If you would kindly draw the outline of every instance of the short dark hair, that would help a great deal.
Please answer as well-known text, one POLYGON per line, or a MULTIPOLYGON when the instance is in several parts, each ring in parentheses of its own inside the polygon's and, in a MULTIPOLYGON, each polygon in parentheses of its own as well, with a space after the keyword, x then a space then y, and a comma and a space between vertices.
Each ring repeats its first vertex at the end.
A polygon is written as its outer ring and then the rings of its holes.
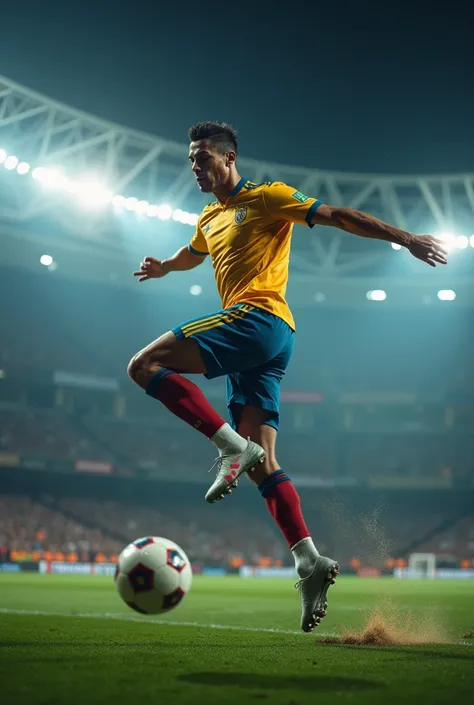
POLYGON ((203 139, 209 139, 216 148, 219 153, 224 154, 229 151, 233 151, 237 153, 237 133, 235 128, 228 124, 223 122, 200 122, 190 127, 188 133, 190 141, 197 141, 203 139))

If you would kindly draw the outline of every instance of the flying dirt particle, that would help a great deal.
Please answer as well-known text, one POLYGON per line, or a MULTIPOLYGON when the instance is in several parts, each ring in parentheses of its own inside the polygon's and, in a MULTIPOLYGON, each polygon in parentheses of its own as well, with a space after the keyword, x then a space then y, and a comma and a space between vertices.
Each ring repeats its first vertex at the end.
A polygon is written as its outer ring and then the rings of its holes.
POLYGON ((396 646, 405 646, 449 643, 450 639, 445 635, 439 625, 435 623, 433 618, 425 618, 415 617, 410 613, 405 612, 396 614, 395 610, 390 616, 384 614, 379 609, 369 613, 366 625, 360 630, 347 629, 343 631, 340 638, 327 638, 319 640, 320 643, 335 643, 351 645, 368 645, 377 647, 396 646))

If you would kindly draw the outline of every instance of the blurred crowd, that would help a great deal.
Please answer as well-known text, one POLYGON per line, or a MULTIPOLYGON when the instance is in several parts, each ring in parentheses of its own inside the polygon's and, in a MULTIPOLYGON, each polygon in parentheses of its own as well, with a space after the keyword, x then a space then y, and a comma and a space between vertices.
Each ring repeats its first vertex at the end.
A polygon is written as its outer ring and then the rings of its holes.
POLYGON ((111 538, 96 525, 85 525, 71 515, 67 516, 60 511, 42 503, 36 502, 25 496, 9 496, 0 499, 0 546, 4 552, 33 554, 36 559, 43 557, 45 553, 60 554, 64 557, 74 555, 76 560, 93 558, 100 553, 114 554, 120 549, 120 542, 111 538))
MULTIPOLYGON (((204 505, 181 504, 177 497, 175 506, 166 505, 165 509, 111 500, 43 497, 35 501, 25 496, 7 496, 0 501, 0 550, 3 557, 39 560, 43 558, 71 561, 85 560, 114 561, 124 546, 138 537, 160 535, 174 540, 185 549, 191 561, 209 566, 282 565, 291 562, 288 550, 277 530, 269 520, 264 506, 258 509, 229 504, 225 511, 213 511, 204 505)), ((474 560, 474 514, 459 518, 454 507, 444 512, 430 510, 428 505, 418 511, 400 513, 392 510, 381 514, 379 510, 357 515, 347 507, 330 503, 324 507, 313 505, 311 501, 306 503, 305 515, 320 552, 336 556, 344 568, 366 566, 379 568, 395 565, 405 565, 415 538, 420 539, 413 551, 436 553, 439 561, 449 564, 474 560)))
POLYGON ((171 538, 185 549, 191 561, 211 565, 223 565, 258 564, 263 561, 278 562, 285 554, 284 548, 275 531, 256 516, 244 516, 231 512, 217 514, 201 509, 180 511, 179 504, 173 512, 168 506, 166 513, 153 508, 114 501, 99 501, 91 499, 57 499, 45 496, 42 503, 23 496, 10 496, 0 500, 0 546, 5 556, 7 551, 15 555, 53 558, 60 560, 116 560, 117 554, 130 542, 142 536, 159 535, 171 538))
MULTIPOLYGON (((0 410, 0 452, 17 454, 23 458, 34 457, 47 460, 86 460, 111 462, 117 472, 135 472, 138 468, 167 475, 169 467, 183 475, 194 472, 197 457, 203 470, 211 466, 214 458, 214 448, 201 435, 188 428, 179 429, 179 422, 171 429, 149 419, 140 423, 97 416, 82 418, 57 409, 12 408, 8 410, 0 410)), ((450 481, 463 481, 473 476, 474 435, 434 434, 427 436, 416 434, 353 433, 344 435, 315 430, 314 433, 301 435, 294 439, 283 429, 278 442, 278 457, 282 466, 295 475, 305 475, 325 480, 349 478, 365 484, 378 477, 393 477, 402 479, 432 478, 450 481)))

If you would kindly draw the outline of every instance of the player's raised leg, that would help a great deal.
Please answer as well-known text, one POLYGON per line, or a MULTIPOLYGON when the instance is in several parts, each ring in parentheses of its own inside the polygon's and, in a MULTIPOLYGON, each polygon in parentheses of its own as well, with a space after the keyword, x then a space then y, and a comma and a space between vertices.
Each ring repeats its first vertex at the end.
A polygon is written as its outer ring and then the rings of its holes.
POLYGON ((218 476, 232 480, 222 482, 215 500, 225 492, 230 493, 230 487, 238 476, 252 467, 263 458, 263 450, 256 444, 241 437, 213 408, 197 385, 178 372, 207 374, 207 369, 197 342, 190 338, 178 339, 173 332, 169 331, 135 355, 130 362, 127 370, 130 378, 150 395, 163 403, 171 412, 210 439, 219 450, 218 465, 218 476))
POLYGON ((249 473, 249 477, 257 486, 266 502, 269 511, 283 534, 294 557, 296 571, 300 579, 297 584, 300 591, 302 606, 300 629, 307 632, 312 631, 326 614, 327 604, 327 592, 330 585, 334 583, 339 570, 338 562, 320 555, 313 542, 303 516, 299 494, 290 479, 281 468, 276 457, 276 445, 278 416, 262 409, 250 406, 245 406, 240 409, 233 408, 233 413, 239 416, 237 427, 240 434, 249 437, 265 450, 265 461, 249 473))

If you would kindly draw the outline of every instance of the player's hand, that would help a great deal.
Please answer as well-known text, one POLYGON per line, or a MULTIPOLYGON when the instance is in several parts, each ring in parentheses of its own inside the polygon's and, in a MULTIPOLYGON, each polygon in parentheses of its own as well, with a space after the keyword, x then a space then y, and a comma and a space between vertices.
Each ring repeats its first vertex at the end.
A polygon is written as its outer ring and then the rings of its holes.
POLYGON ((412 243, 406 248, 410 251, 412 255, 435 268, 437 264, 447 264, 447 252, 444 241, 431 235, 422 235, 420 236, 416 236, 412 243))
POLYGON ((140 266, 140 270, 133 273, 134 276, 137 277, 139 282, 140 282, 155 278, 161 278, 167 274, 163 267, 163 261, 152 257, 145 257, 140 266))

